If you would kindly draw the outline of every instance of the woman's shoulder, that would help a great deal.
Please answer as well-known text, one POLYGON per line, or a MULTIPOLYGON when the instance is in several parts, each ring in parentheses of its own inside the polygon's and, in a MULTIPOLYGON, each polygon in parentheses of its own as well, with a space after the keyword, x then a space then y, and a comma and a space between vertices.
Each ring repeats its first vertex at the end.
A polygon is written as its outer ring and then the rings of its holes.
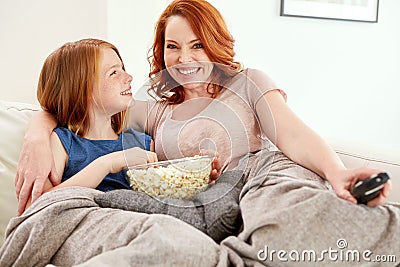
POLYGON ((267 73, 262 70, 253 68, 247 68, 243 70, 247 78, 256 83, 259 82, 268 82, 268 84, 275 84, 275 83, 272 79, 267 73))
POLYGON ((267 73, 262 70, 258 69, 248 68, 245 70, 248 81, 250 84, 250 86, 254 86, 259 89, 263 92, 266 90, 278 89, 279 88, 277 84, 275 82, 267 73))
POLYGON ((248 84, 250 82, 254 83, 257 85, 275 85, 274 81, 263 71, 259 69, 251 68, 247 68, 242 70, 232 77, 231 81, 228 82, 228 85, 238 84, 242 84, 244 83, 248 84))
POLYGON ((234 77, 234 81, 230 85, 230 89, 234 92, 241 95, 245 96, 248 101, 252 103, 256 103, 266 92, 274 90, 279 90, 286 100, 286 95, 270 77, 269 75, 262 70, 253 68, 244 69, 234 77))
POLYGON ((255 86, 261 88, 277 88, 277 86, 273 80, 263 71, 259 69, 247 68, 236 74, 228 84, 228 88, 229 86, 233 87, 234 91, 241 89, 247 90, 250 85, 250 87, 255 86))

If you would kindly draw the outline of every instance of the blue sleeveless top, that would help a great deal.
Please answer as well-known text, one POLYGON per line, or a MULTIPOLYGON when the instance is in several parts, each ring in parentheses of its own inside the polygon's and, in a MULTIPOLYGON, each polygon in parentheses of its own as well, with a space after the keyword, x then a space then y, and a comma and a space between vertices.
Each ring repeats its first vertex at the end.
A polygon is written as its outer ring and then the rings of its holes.
MULTIPOLYGON (((135 147, 139 147, 146 150, 150 150, 151 137, 149 135, 130 129, 120 134, 118 140, 92 140, 80 137, 75 134, 66 128, 60 127, 54 130, 60 139, 68 155, 68 161, 65 167, 62 178, 62 182, 70 178, 81 170, 94 160, 99 157, 112 152, 120 151, 124 149, 135 147)), ((107 175, 98 186, 96 189, 103 191, 107 191, 115 189, 131 189, 126 177, 125 171, 120 171, 122 172, 107 175)))

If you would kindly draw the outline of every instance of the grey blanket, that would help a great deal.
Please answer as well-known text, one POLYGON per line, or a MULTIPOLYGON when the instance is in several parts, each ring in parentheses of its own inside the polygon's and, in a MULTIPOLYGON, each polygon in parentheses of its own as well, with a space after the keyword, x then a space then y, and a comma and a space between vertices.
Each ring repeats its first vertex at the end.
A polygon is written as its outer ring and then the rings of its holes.
POLYGON ((394 203, 372 208, 362 205, 354 205, 340 199, 329 189, 321 178, 289 160, 281 153, 262 151, 258 154, 251 156, 248 161, 242 161, 241 165, 246 171, 247 180, 241 193, 240 206, 243 218, 243 231, 237 236, 226 237, 219 246, 209 237, 195 228, 171 216, 154 214, 150 215, 115 209, 101 208, 93 201, 94 197, 101 193, 95 190, 83 188, 67 188, 53 191, 44 195, 37 201, 20 217, 11 220, 6 232, 7 238, 0 252, 0 266, 43 266, 49 263, 62 266, 254 266, 397 266, 400 262, 400 205, 394 203), (337 250, 335 255, 344 257, 334 259, 323 251, 337 250), (367 258, 359 258, 367 251, 367 258), (307 258, 301 258, 304 252, 307 258))
POLYGON ((22 216, 11 219, 6 232, 7 238, 0 251, 0 266, 44 266, 49 263, 59 266, 71 266, 75 265, 84 266, 215 266, 218 260, 219 248, 213 240, 193 227, 171 216, 154 214, 149 215, 115 209, 99 208, 92 198, 101 192, 91 189, 76 187, 55 190, 45 194, 28 209, 22 216))

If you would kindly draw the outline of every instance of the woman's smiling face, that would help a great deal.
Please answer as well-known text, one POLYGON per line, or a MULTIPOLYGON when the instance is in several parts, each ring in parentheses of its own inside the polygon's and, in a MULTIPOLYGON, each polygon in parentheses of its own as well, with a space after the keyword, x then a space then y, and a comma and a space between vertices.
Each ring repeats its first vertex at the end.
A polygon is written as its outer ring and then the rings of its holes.
POLYGON ((213 69, 213 65, 210 60, 203 47, 201 40, 194 33, 187 19, 181 16, 174 15, 168 18, 165 33, 164 56, 164 60, 169 73, 174 79, 186 89, 202 89, 206 88, 206 83, 209 81, 210 75, 213 69))

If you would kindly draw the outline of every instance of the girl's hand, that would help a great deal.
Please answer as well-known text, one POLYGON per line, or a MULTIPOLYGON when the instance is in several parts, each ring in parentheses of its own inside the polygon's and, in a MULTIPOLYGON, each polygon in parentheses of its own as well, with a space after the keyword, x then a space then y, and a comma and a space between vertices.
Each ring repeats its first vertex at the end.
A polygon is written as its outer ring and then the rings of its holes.
MULTIPOLYGON (((350 191, 353 186, 360 180, 366 179, 375 174, 382 172, 381 170, 373 169, 365 167, 353 169, 348 169, 342 170, 326 178, 331 184, 335 192, 339 197, 352 203, 357 204, 357 200, 351 195, 350 191)), ((389 180, 384 186, 379 196, 375 198, 367 203, 368 206, 377 206, 382 204, 386 201, 388 196, 391 189, 391 181, 389 180)))
POLYGON ((108 155, 112 157, 111 162, 110 173, 116 173, 121 171, 125 167, 149 163, 156 162, 158 161, 156 153, 152 152, 136 147, 127 149, 120 151, 108 154, 108 155))

